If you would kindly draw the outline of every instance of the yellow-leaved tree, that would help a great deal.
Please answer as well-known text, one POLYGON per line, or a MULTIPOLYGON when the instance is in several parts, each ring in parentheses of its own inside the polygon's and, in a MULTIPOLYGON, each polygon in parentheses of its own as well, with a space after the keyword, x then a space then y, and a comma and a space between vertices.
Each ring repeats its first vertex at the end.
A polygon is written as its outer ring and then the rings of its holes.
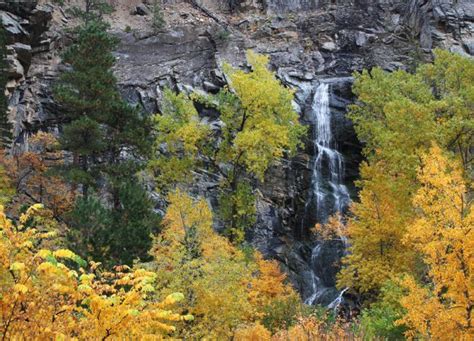
POLYGON ((361 179, 358 184, 361 188, 359 201, 352 205, 353 218, 348 221, 347 232, 350 242, 350 251, 344 259, 345 266, 339 276, 338 285, 374 298, 385 282, 407 272, 417 277, 421 276, 417 263, 417 251, 402 241, 418 212, 412 204, 413 196, 421 185, 416 173, 421 161, 421 155, 426 152, 434 141, 443 149, 453 151, 462 162, 466 178, 472 177, 473 161, 474 118, 471 111, 474 106, 474 61, 469 58, 436 49, 434 62, 419 67, 414 75, 401 70, 389 73, 377 68, 356 74, 353 90, 359 99, 350 109, 350 116, 354 122, 359 139, 365 143, 364 153, 368 161, 361 166, 361 179))
POLYGON ((193 172, 202 171, 213 174, 219 183, 219 214, 225 225, 225 233, 236 245, 244 240, 244 230, 251 227, 255 221, 255 196, 253 184, 256 180, 263 181, 268 168, 281 160, 286 154, 291 155, 301 143, 300 139, 306 131, 305 127, 299 123, 299 117, 292 105, 294 91, 284 86, 268 68, 269 58, 250 51, 246 55, 250 68, 250 72, 235 69, 228 65, 223 65, 230 84, 215 95, 192 94, 189 98, 182 94, 175 94, 170 91, 165 92, 162 113, 155 116, 156 145, 156 158, 149 163, 161 187, 171 187, 177 183, 188 182, 193 179, 193 172), (193 102, 197 102, 208 110, 218 111, 219 119, 212 129, 201 121, 193 102))
POLYGON ((422 165, 419 169, 418 176, 421 186, 414 198, 413 203, 417 211, 417 218, 407 229, 404 241, 407 246, 412 246, 420 253, 427 268, 427 272, 421 284, 412 276, 406 276, 402 283, 408 294, 400 301, 407 314, 398 322, 405 324, 409 329, 406 335, 412 338, 420 337, 439 340, 445 339, 456 340, 472 340, 474 335, 474 209, 462 171, 461 165, 457 161, 447 157, 440 147, 434 145, 429 152, 422 156, 422 165))
POLYGON ((347 236, 351 242, 349 254, 343 258, 344 267, 338 276, 338 284, 342 287, 356 288, 360 293, 366 293, 381 286, 387 279, 395 277, 400 273, 409 272, 416 267, 416 254, 413 249, 407 248, 402 241, 407 223, 411 221, 413 212, 410 202, 411 198, 406 179, 399 179, 404 175, 390 176, 383 161, 371 165, 365 164, 361 165, 362 189, 359 193, 359 202, 353 204, 351 208, 353 215, 347 219, 347 236))
POLYGON ((226 238, 214 232, 212 225, 213 220, 210 208, 204 200, 195 200, 182 192, 178 191, 169 195, 170 203, 164 221, 164 231, 157 237, 152 253, 155 259, 152 267, 159 274, 158 285, 164 295, 174 292, 181 287, 185 297, 183 308, 196 318, 193 322, 180 325, 180 337, 193 338, 227 339, 231 338, 236 329, 242 324, 255 321, 266 317, 268 313, 268 307, 274 302, 294 299, 296 295, 292 288, 284 283, 285 277, 280 271, 276 262, 266 261, 257 253, 251 256, 232 245, 226 238))
POLYGON ((53 249, 50 240, 55 237, 55 225, 50 212, 38 204, 28 209, 19 219, 18 225, 5 216, 3 206, 0 206, 0 336, 4 339, 80 339, 95 340, 118 339, 161 339, 174 331, 174 322, 193 318, 189 315, 180 315, 168 310, 171 306, 184 298, 182 294, 172 293, 162 301, 151 300, 157 274, 141 269, 132 270, 127 267, 117 267, 114 272, 100 272, 96 263, 92 263, 88 272, 85 261, 68 249, 53 249))

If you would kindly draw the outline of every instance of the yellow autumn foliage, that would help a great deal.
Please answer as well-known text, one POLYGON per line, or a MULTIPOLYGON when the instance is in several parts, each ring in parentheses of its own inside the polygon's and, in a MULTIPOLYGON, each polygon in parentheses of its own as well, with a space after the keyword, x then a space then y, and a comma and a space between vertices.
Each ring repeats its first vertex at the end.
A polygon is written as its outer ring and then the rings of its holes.
POLYGON ((4 339, 75 339, 79 340, 122 339, 163 339, 175 330, 173 324, 179 321, 192 319, 191 315, 180 315, 169 310, 172 305, 184 299, 182 294, 172 293, 162 301, 151 299, 157 274, 141 269, 133 270, 127 267, 118 267, 112 272, 100 272, 96 263, 92 263, 90 273, 86 269, 86 263, 72 251, 64 249, 50 250, 43 247, 54 234, 44 233, 45 229, 54 227, 50 214, 39 205, 33 205, 20 218, 17 225, 5 216, 3 206, 0 206, 0 336, 4 339))
POLYGON ((223 134, 236 135, 232 145, 232 152, 233 158, 238 157, 248 170, 262 180, 266 171, 270 165, 283 156, 286 151, 293 153, 301 143, 300 138, 306 133, 306 128, 299 123, 299 117, 292 105, 294 91, 283 86, 274 73, 268 70, 269 57, 249 50, 246 55, 252 71, 247 72, 233 68, 229 65, 224 65, 224 69, 230 80, 230 87, 240 101, 242 111, 224 113, 225 130, 231 130, 223 134), (234 128, 232 122, 237 119, 238 125, 234 128))
POLYGON ((410 327, 407 335, 411 338, 422 337, 432 339, 473 340, 474 334, 474 212, 460 165, 456 160, 452 160, 445 156, 441 148, 435 145, 422 158, 422 164, 417 175, 422 185, 412 201, 418 212, 418 217, 409 227, 403 242, 419 251, 428 269, 427 282, 424 286, 417 282, 413 276, 407 276, 402 283, 408 293, 400 302, 408 313, 398 322, 410 327))
POLYGON ((270 332, 263 326, 258 322, 254 324, 247 326, 243 326, 237 330, 234 334, 234 341, 267 341, 271 340, 272 336, 270 332))
POLYGON ((342 215, 339 213, 334 214, 336 215, 331 216, 325 224, 318 223, 310 230, 318 239, 323 240, 342 240, 347 237, 348 232, 347 231, 347 226, 344 221, 342 215))
POLYGON ((398 274, 411 271, 415 267, 416 255, 414 251, 406 246, 402 241, 405 234, 407 224, 412 220, 412 211, 409 194, 406 190, 406 182, 399 177, 388 181, 386 167, 383 161, 370 166, 366 164, 362 165, 361 170, 362 177, 370 180, 362 181, 363 187, 359 194, 359 201, 352 205, 351 210, 354 216, 349 218, 347 224, 347 235, 350 241, 349 254, 342 259, 345 266, 338 275, 338 286, 345 287, 357 288, 360 292, 369 292, 375 288, 379 288, 384 282, 398 274))
POLYGON ((235 333, 233 339, 237 341, 317 341, 364 340, 363 335, 359 335, 352 333, 350 324, 338 320, 329 325, 324 320, 315 316, 299 317, 294 325, 282 329, 273 334, 258 322, 253 324, 242 326, 235 333))
POLYGON ((157 238, 152 253, 155 259, 153 266, 156 273, 160 274, 158 285, 164 295, 184 287, 183 308, 196 317, 193 322, 180 325, 179 335, 184 338, 203 338, 221 340, 229 339, 242 324, 251 323, 265 316, 267 307, 274 301, 294 298, 296 294, 291 287, 284 283, 285 277, 280 271, 276 262, 264 260, 257 252, 252 259, 242 251, 231 244, 228 239, 216 233, 213 229, 213 217, 209 206, 203 199, 195 200, 182 192, 178 191, 169 195, 170 203, 164 221, 164 230, 157 238))
POLYGON ((434 62, 422 65, 412 74, 402 70, 387 72, 379 68, 356 73, 353 88, 358 100, 350 109, 349 115, 352 120, 359 139, 364 142, 364 154, 366 160, 361 167, 361 179, 358 183, 360 200, 353 204, 347 230, 350 243, 350 253, 344 258, 345 267, 339 276, 339 285, 374 299, 385 282, 406 273, 419 277, 418 251, 403 241, 405 235, 410 232, 409 228, 417 217, 417 210, 413 204, 413 197, 421 185, 416 172, 421 163, 421 157, 430 147, 433 140, 442 148, 454 152, 463 165, 465 179, 472 179, 474 122, 473 110, 474 96, 474 60, 470 58, 440 50, 434 50, 434 62))
POLYGON ((155 144, 155 155, 148 164, 154 175, 159 189, 167 192, 178 184, 189 183, 199 174, 217 174, 219 186, 218 191, 219 209, 218 213, 225 226, 224 233, 236 246, 244 241, 245 230, 253 226, 256 219, 256 191, 250 184, 253 178, 263 182, 268 169, 281 161, 284 156, 292 155, 302 143, 302 138, 306 132, 306 127, 299 122, 299 115, 293 108, 294 91, 283 84, 269 68, 269 58, 248 50, 247 56, 250 72, 236 69, 225 63, 223 68, 230 83, 216 94, 211 95, 196 92, 188 96, 182 93, 176 94, 169 90, 165 90, 161 113, 154 116, 155 144), (200 117, 195 103, 219 115, 217 120, 200 117))

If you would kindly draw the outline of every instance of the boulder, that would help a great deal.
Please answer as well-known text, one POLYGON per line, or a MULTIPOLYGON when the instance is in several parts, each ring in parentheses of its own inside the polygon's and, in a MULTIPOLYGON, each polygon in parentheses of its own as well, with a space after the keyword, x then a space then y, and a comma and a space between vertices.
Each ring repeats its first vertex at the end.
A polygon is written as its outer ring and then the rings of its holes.
POLYGON ((25 70, 23 66, 20 62, 16 57, 16 56, 11 54, 9 55, 8 55, 6 60, 7 64, 7 69, 8 77, 11 78, 15 79, 24 78, 25 74, 25 70))
POLYGON ((464 46, 465 48, 471 56, 474 56, 474 39, 466 39, 464 42, 464 46))
POLYGON ((27 72, 31 64, 32 54, 32 49, 30 45, 28 45, 20 43, 13 43, 15 44, 9 46, 15 51, 15 52, 19 61, 20 61, 24 68, 26 72, 27 72))
POLYGON ((151 15, 151 11, 148 7, 148 6, 142 3, 135 7, 135 9, 134 14, 138 15, 145 16, 151 15))
POLYGON ((21 25, 28 22, 18 16, 8 12, 0 11, 0 17, 4 27, 6 34, 7 40, 7 44, 12 44, 16 42, 27 44, 30 42, 30 33, 21 25))
POLYGON ((332 41, 330 41, 322 43, 321 48, 326 51, 335 51, 337 48, 336 44, 332 41))

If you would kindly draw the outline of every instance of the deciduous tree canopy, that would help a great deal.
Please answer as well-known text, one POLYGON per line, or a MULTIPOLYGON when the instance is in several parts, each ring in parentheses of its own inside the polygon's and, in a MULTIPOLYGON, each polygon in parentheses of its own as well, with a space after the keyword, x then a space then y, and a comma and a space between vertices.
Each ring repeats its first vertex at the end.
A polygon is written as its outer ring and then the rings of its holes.
POLYGON ((268 69, 268 58, 250 51, 246 55, 251 68, 250 72, 236 70, 228 65, 223 66, 230 81, 229 85, 214 96, 192 94, 192 99, 219 112, 222 125, 219 133, 212 131, 210 127, 201 122, 193 103, 185 95, 166 92, 162 115, 155 115, 156 146, 157 158, 151 162, 151 168, 156 172, 159 184, 168 185, 192 180, 191 174, 199 167, 206 167, 220 178, 220 218, 225 222, 227 235, 234 241, 238 243, 242 242, 245 229, 251 227, 255 221, 255 195, 251 184, 257 180, 263 181, 268 168, 281 160, 285 153, 292 154, 301 143, 300 139, 307 130, 298 122, 298 115, 292 107, 293 91, 284 87, 268 69))
POLYGON ((433 142, 453 153, 462 164, 466 180, 472 181, 472 148, 474 133, 474 62, 470 59, 438 50, 435 55, 434 63, 421 66, 414 75, 401 70, 390 74, 377 68, 356 75, 354 91, 358 97, 358 103, 350 108, 359 138, 366 143, 365 152, 367 160, 361 167, 360 200, 352 206, 353 217, 348 224, 348 235, 351 240, 351 254, 345 258, 346 267, 340 275, 339 285, 353 287, 362 292, 376 290, 388 279, 406 272, 413 273, 417 271, 417 251, 402 241, 417 213, 417 208, 412 205, 412 198, 421 185, 416 171, 421 165, 422 155, 427 152, 433 142))

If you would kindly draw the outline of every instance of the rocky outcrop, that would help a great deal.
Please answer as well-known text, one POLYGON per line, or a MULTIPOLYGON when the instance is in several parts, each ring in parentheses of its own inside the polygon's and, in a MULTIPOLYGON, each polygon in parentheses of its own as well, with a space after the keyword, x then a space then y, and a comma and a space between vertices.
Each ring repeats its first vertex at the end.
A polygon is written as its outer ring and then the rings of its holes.
POLYGON ((116 52, 117 60, 115 71, 125 96, 130 102, 139 104, 149 113, 157 112, 161 91, 165 87, 182 87, 189 86, 210 90, 219 88, 223 83, 223 78, 218 76, 218 66, 216 58, 217 51, 214 40, 206 29, 189 26, 183 26, 171 31, 161 32, 157 34, 144 33, 116 33, 121 39, 121 43, 116 52))
MULTIPOLYGON (((271 0, 220 1, 216 0, 169 0, 164 2, 164 9, 168 16, 173 15, 180 20, 169 19, 168 28, 155 35, 146 27, 148 18, 142 18, 145 26, 131 27, 131 33, 125 33, 112 19, 112 25, 122 42, 117 52, 118 62, 116 71, 125 94, 131 101, 142 104, 148 112, 156 112, 162 86, 193 87, 213 92, 224 83, 219 66, 225 60, 241 67, 244 63, 244 51, 251 48, 272 56, 272 64, 278 74, 287 84, 298 87, 298 83, 309 83, 317 77, 348 76, 355 70, 377 66, 390 70, 413 67, 419 59, 427 59, 432 48, 440 47, 467 54, 474 54, 474 4, 468 0, 353 1, 345 0, 293 0, 289 1, 271 0), (191 4, 195 3, 220 17, 221 23, 216 22, 191 4), (234 14, 229 16, 230 7, 235 9, 234 14)), ((42 87, 53 79, 57 70, 59 50, 67 38, 62 31, 68 20, 57 6, 40 4, 29 2, 0 4, 0 12, 8 37, 10 89, 13 108, 18 108, 31 93, 45 98, 49 96, 42 87)), ((44 112, 44 116, 50 116, 51 105, 39 106, 36 97, 19 109, 23 117, 11 117, 15 123, 25 121, 27 126, 38 126, 34 121, 38 112, 44 112)), ((135 0, 126 14, 139 5, 135 0)), ((15 135, 21 135, 23 127, 18 127, 15 135)), ((120 5, 126 6, 128 2, 114 1, 120 5)))
POLYGON ((55 125, 55 106, 51 96, 51 81, 57 78, 57 67, 60 61, 56 56, 58 52, 56 49, 59 42, 65 36, 62 32, 50 29, 51 20, 53 19, 54 7, 48 4, 40 5, 35 1, 27 2, 9 2, 5 4, 0 4, 0 14, 7 38, 7 57, 9 80, 7 87, 10 109, 9 118, 13 125, 13 131, 15 139, 15 147, 24 149, 27 136, 33 131, 40 129, 52 129, 55 125))
MULTIPOLYGON (((151 30, 151 15, 133 15, 141 2, 116 0, 117 10, 110 18, 113 33, 121 40, 116 52, 117 62, 115 70, 123 95, 129 102, 140 105, 147 113, 157 112, 164 86, 186 91, 194 90, 216 92, 226 83, 220 66, 226 61, 238 67, 246 67, 245 50, 252 49, 271 56, 271 66, 283 82, 297 90, 295 102, 304 123, 310 124, 308 115, 315 90, 321 79, 336 78, 344 80, 332 87, 330 106, 335 117, 336 137, 346 161, 345 182, 354 195, 353 180, 357 178, 357 166, 360 159, 360 148, 350 123, 345 117, 346 105, 352 101, 349 78, 353 71, 379 66, 387 70, 410 69, 421 61, 430 59, 432 48, 439 47, 474 56, 474 5, 471 0, 287 0, 167 0, 163 6, 167 26, 158 33, 151 30)), ((0 4, 0 12, 8 38, 10 114, 17 146, 25 146, 29 134, 40 129, 57 130, 62 116, 51 95, 51 88, 62 66, 60 58, 61 49, 70 40, 64 30, 71 21, 57 5, 39 5, 35 2, 9 3, 0 4)), ((312 263, 311 258, 316 243, 309 238, 308 229, 315 222, 306 217, 304 208, 311 186, 311 163, 316 152, 308 139, 307 147, 294 158, 285 160, 270 170, 265 182, 258 185, 258 219, 248 238, 267 255, 281 261, 295 285, 306 298, 311 294, 314 273, 318 273, 325 288, 333 286, 337 263, 342 251, 340 243, 324 245, 319 252, 320 258, 312 263)), ((194 192, 207 195, 211 203, 216 204, 213 189, 217 183, 211 174, 201 174, 194 192)), ((216 127, 220 125, 216 114, 199 108, 203 117, 216 127)), ((338 293, 328 292, 326 301, 338 293)))
POLYGON ((439 46, 450 49, 455 52, 473 55, 474 31, 474 3, 469 0, 462 0, 458 1, 450 0, 435 0, 431 1, 411 0, 409 3, 406 18, 408 24, 414 31, 420 40, 420 45, 423 49, 430 50, 435 46, 439 46))

